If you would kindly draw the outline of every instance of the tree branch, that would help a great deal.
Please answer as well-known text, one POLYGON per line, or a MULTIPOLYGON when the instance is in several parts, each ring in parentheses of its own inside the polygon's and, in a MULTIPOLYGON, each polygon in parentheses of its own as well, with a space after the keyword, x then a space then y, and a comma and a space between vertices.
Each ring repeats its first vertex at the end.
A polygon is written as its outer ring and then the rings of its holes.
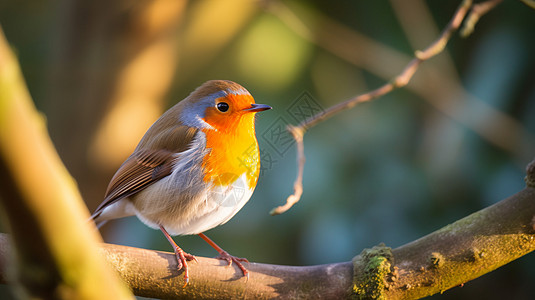
POLYGON ((480 3, 474 4, 460 33, 462 37, 468 37, 473 31, 475 26, 481 17, 503 1, 504 0, 490 0, 480 3))
MULTIPOLYGON (((0 206, 3 214, 0 221, 11 230, 16 255, 8 259, 5 247, 0 247, 4 254, 1 261, 2 267, 9 261, 11 269, 9 280, 18 287, 19 296, 27 298, 58 299, 130 299, 132 295, 97 253, 99 237, 85 222, 89 216, 81 197, 72 179, 57 154, 44 126, 43 119, 34 106, 26 87, 17 62, 0 28, 0 181, 2 185, 0 189, 0 206)), ((3 278, 7 277, 4 269, 3 278)))
MULTIPOLYGON (((494 205, 477 212, 426 236, 393 250, 383 245, 364 250, 350 262, 301 267, 251 263, 248 267, 250 274, 249 282, 241 277, 240 269, 225 266, 221 260, 198 257, 199 262, 190 264, 191 282, 183 289, 183 277, 176 270, 176 259, 173 253, 155 251, 116 245, 103 244, 101 252, 130 286, 136 295, 157 298, 204 298, 208 299, 233 298, 254 298, 263 299, 277 297, 283 299, 336 299, 347 298, 351 295, 361 298, 415 299, 441 292, 465 283, 535 250, 535 161, 528 166, 526 179, 527 187, 518 193, 494 205)), ((9 240, 5 234, 0 234, 0 255, 1 279, 5 273, 4 264, 9 247, 9 240)))

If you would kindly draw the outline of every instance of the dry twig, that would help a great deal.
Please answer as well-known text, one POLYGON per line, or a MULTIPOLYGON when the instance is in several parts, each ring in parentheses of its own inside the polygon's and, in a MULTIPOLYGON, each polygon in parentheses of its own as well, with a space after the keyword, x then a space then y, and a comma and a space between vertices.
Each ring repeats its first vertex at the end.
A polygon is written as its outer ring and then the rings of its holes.
POLYGON ((286 128, 292 135, 297 142, 297 148, 298 158, 297 162, 298 168, 298 174, 296 179, 294 183, 294 193, 287 198, 285 205, 277 207, 271 210, 270 215, 277 215, 282 213, 286 211, 299 201, 303 191, 302 185, 303 177, 303 168, 305 161, 303 139, 303 137, 305 130, 299 127, 290 125, 286 128))
POLYGON ((344 110, 351 108, 360 103, 367 102, 382 96, 396 89, 407 85, 422 62, 429 59, 443 51, 452 34, 459 28, 462 22, 472 5, 472 0, 464 0, 458 8, 452 18, 439 37, 429 46, 425 50, 415 52, 415 58, 410 61, 399 75, 389 82, 374 90, 337 104, 305 120, 296 126, 289 126, 288 129, 296 141, 297 147, 298 171, 298 175, 294 185, 294 193, 288 197, 285 205, 277 207, 271 211, 271 214, 280 214, 286 211, 299 201, 302 194, 302 177, 305 161, 303 140, 303 136, 306 131, 317 124, 344 110), (295 132, 301 133, 297 136, 295 132))
POLYGON ((460 32, 462 37, 468 37, 473 31, 475 26, 481 17, 503 1, 504 0, 490 0, 485 2, 474 4, 468 16, 467 17, 463 27, 460 32))

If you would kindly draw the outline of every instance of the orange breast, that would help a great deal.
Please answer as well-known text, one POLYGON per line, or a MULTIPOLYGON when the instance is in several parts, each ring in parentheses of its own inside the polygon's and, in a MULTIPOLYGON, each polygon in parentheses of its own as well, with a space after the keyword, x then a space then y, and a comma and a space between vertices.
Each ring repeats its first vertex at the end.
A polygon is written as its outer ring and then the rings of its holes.
POLYGON ((231 125, 232 129, 223 131, 219 130, 203 129, 203 131, 206 135, 206 146, 211 151, 203 158, 203 167, 205 172, 204 181, 225 186, 231 184, 238 179, 241 175, 245 173, 249 188, 255 187, 258 179, 260 164, 258 145, 255 135, 254 122, 254 118, 253 114, 244 114, 240 120, 231 125))

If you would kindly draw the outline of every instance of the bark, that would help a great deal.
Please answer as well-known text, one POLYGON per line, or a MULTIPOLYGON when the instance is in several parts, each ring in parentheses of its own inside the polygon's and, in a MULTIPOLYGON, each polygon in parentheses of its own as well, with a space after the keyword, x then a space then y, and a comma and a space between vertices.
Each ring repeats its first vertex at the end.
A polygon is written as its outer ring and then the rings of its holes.
MULTIPOLYGON (((183 289, 183 271, 176 271, 176 260, 173 253, 161 252, 103 243, 101 252, 129 285, 136 295, 155 298, 178 299, 192 298, 213 299, 231 298, 332 299, 350 298, 365 299, 415 299, 442 292, 476 278, 533 251, 535 247, 535 232, 533 219, 535 215, 535 164, 531 163, 527 178, 528 186, 518 193, 494 205, 477 212, 415 241, 395 249, 380 245, 370 249, 365 249, 350 262, 313 266, 284 266, 254 263, 249 263, 250 277, 248 281, 241 276, 241 271, 235 267, 226 267, 224 262, 214 259, 198 257, 198 263, 190 262, 190 283, 183 289)), ((8 240, 5 235, 0 235, 0 262, 5 260, 8 240)))

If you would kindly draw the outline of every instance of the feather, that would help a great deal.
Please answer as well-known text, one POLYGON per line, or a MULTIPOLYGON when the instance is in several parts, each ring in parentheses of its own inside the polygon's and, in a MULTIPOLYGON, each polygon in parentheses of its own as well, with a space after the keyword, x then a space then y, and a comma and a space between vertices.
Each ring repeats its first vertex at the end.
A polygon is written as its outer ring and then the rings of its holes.
MULTIPOLYGON (((91 219, 96 219, 102 212, 105 208, 122 199, 133 195, 139 192, 155 182, 171 174, 173 167, 180 158, 180 153, 187 150, 198 130, 185 126, 175 126, 170 128, 162 134, 158 135, 144 143, 145 137, 142 140, 134 152, 120 167, 111 180, 105 195, 105 199, 94 212, 91 219)), ((149 130, 158 125, 157 121, 149 130)))

